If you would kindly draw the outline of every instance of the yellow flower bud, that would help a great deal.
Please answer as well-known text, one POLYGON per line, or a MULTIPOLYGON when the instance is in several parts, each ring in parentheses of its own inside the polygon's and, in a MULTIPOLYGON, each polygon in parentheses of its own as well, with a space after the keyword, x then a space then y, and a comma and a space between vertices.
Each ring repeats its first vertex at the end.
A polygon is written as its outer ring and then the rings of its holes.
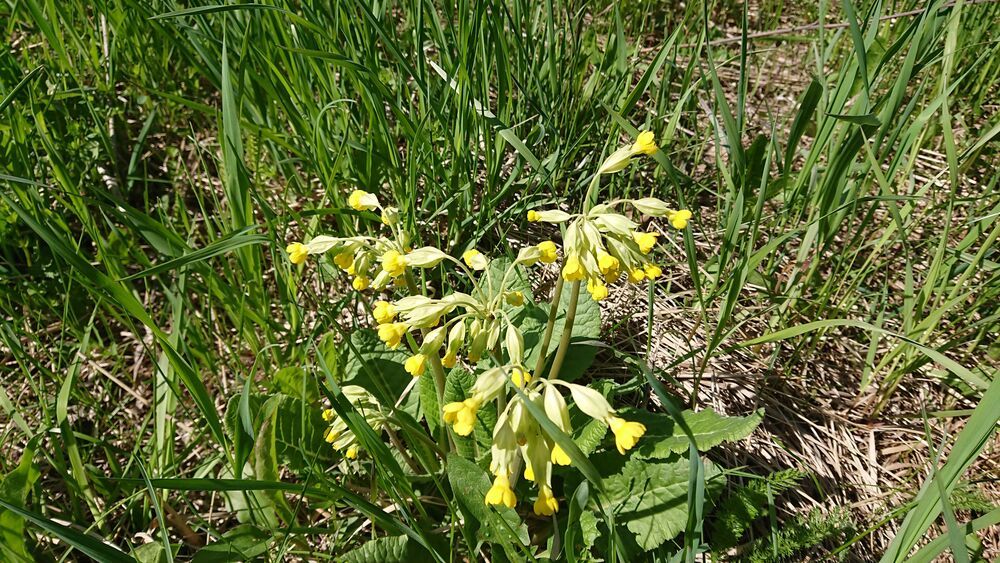
POLYGON ((568 213, 560 210, 545 210, 541 211, 529 211, 529 221, 538 221, 552 223, 561 223, 567 221, 573 216, 568 213))
POLYGON ((405 370, 414 377, 419 377, 425 372, 426 366, 426 358, 424 354, 419 353, 410 357, 405 361, 404 366, 405 370))
POLYGON ((450 369, 454 367, 457 363, 457 355, 456 351, 449 350, 442 358, 441 362, 444 368, 450 369))
POLYGON ((359 449, 357 445, 352 445, 346 450, 345 457, 348 459, 356 459, 358 455, 358 451, 359 449))
POLYGON ((371 210, 379 207, 379 203, 377 197, 370 193, 362 190, 355 190, 349 195, 348 202, 350 207, 358 211, 371 210))
POLYGON ((681 210, 668 213, 668 220, 674 228, 680 230, 685 228, 692 215, 691 211, 687 210, 681 210))
POLYGON ((538 222, 540 219, 540 215, 537 211, 533 210, 529 210, 527 213, 527 220, 530 222, 538 222))
POLYGON ((662 275, 662 271, 660 267, 654 264, 645 264, 644 269, 645 277, 651 280, 655 279, 662 275))
POLYGON ((307 246, 298 242, 289 244, 286 248, 286 252, 289 256, 289 260, 294 264, 298 265, 303 263, 308 259, 309 250, 307 246))
POLYGON ((522 306, 524 303, 524 294, 520 291, 513 291, 505 293, 505 300, 508 305, 515 307, 522 306))
POLYGON ((544 263, 550 263, 555 262, 558 258, 558 248, 554 242, 550 241, 543 241, 536 246, 540 253, 540 261, 544 263))
POLYGON ((645 272, 642 268, 637 268, 630 271, 628 278, 629 282, 634 283, 638 283, 642 282, 645 278, 645 272))
POLYGON ((370 285, 371 280, 365 276, 360 275, 355 277, 352 283, 353 288, 358 291, 362 291, 368 288, 370 285))
POLYGON ((640 251, 644 254, 648 253, 652 250, 656 243, 659 233, 639 232, 632 233, 632 238, 639 247, 640 251))

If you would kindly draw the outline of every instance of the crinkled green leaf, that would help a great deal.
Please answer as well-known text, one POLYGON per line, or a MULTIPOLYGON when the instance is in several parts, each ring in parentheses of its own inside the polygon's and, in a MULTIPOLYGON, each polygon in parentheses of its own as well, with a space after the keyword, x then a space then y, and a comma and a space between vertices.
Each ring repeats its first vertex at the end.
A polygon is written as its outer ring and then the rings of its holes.
POLYGON ((421 411, 430 431, 431 435, 435 435, 441 423, 441 407, 438 403, 436 385, 432 374, 424 374, 417 383, 420 401, 420 411, 421 411))
POLYGON ((428 553, 420 546, 405 536, 389 536, 374 539, 344 554, 337 560, 343 563, 405 563, 429 560, 428 553))
POLYGON ((319 392, 318 383, 315 378, 307 375, 304 369, 298 366, 289 366, 278 370, 271 376, 271 384, 274 389, 288 396, 308 402, 312 402, 317 400, 319 396, 319 392))
MULTIPOLYGON (((634 535, 639 546, 646 550, 652 549, 671 539, 685 529, 688 515, 687 502, 690 464, 688 458, 675 457, 670 460, 648 462, 631 458, 625 465, 621 473, 605 479, 609 501, 614 508, 617 522, 625 524, 634 535)), ((718 489, 721 485, 718 469, 712 463, 704 461, 706 488, 718 489)))
POLYGON ((344 384, 351 384, 361 386, 373 394, 382 405, 393 405, 413 377, 405 371, 403 364, 409 356, 402 346, 394 350, 390 350, 379 339, 376 331, 369 329, 358 329, 351 333, 349 345, 345 349, 347 358, 344 364, 344 384))
POLYGON ((498 542, 503 545, 509 556, 513 556, 521 552, 511 549, 515 545, 527 545, 529 540, 527 527, 515 510, 502 506, 489 506, 485 504, 485 496, 491 486, 487 473, 476 464, 457 455, 450 454, 447 461, 448 478, 454 493, 466 516, 478 524, 480 534, 485 541, 498 542))
MULTIPOLYGON (((723 443, 742 439, 749 435, 760 423, 763 417, 763 409, 745 417, 728 417, 719 414, 710 409, 699 411, 685 410, 680 414, 694 438, 699 451, 704 452, 723 443)), ((672 417, 666 414, 656 414, 645 411, 629 409, 623 411, 623 418, 642 422, 648 429, 637 445, 635 456, 641 458, 665 458, 672 455, 687 452, 690 443, 687 434, 677 425, 672 417)))
POLYGON ((586 422, 574 430, 573 437, 574 441, 584 454, 589 455, 595 451, 604 438, 607 432, 607 425, 603 422, 592 418, 586 417, 586 422))

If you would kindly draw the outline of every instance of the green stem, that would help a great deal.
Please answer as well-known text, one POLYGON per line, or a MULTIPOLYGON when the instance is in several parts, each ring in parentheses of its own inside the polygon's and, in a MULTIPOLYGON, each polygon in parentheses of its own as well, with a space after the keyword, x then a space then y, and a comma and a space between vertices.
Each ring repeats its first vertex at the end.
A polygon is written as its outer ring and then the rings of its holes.
POLYGON ((548 348, 554 329, 555 322, 558 312, 558 308, 564 283, 563 279, 560 275, 554 289, 553 296, 550 306, 545 330, 539 350, 539 354, 534 371, 534 377, 540 377, 541 373, 545 366, 545 361, 547 356, 548 348))
POLYGON ((559 345, 547 379, 553 380, 558 378, 559 372, 568 350, 572 336, 572 331, 575 318, 580 291, 581 286, 581 282, 577 281, 571 287, 570 300, 567 307, 566 317, 559 345))
MULTIPOLYGON (((431 365, 434 378, 438 403, 438 410, 442 409, 444 405, 444 398, 446 377, 443 365, 440 358, 437 353, 427 355, 427 359, 431 365)), ((408 290, 412 295, 417 295, 420 291, 410 270, 405 271, 405 279, 408 290)), ((446 429, 446 426, 442 420, 443 433, 448 436, 448 443, 450 447, 450 451, 455 451, 455 445, 446 429)), ((429 330, 422 328, 421 333, 425 335, 429 330)))

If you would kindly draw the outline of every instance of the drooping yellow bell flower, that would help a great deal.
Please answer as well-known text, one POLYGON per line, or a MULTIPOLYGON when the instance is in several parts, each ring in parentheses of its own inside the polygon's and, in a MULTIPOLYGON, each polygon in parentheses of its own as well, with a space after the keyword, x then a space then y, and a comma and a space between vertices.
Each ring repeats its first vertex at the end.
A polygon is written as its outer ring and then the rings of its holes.
POLYGON ((394 349, 398 347, 409 328, 405 323, 388 323, 379 325, 378 330, 378 336, 390 349, 394 349))
POLYGON ((539 495, 533 506, 535 514, 542 516, 551 516, 559 510, 558 503, 552 493, 551 489, 547 485, 542 485, 539 491, 539 495))
POLYGON ((643 131, 638 136, 635 142, 631 147, 631 152, 634 154, 640 154, 651 155, 657 151, 658 147, 655 141, 655 136, 653 132, 649 131, 643 131))
POLYGON ((563 278, 567 281, 573 282, 582 280, 586 277, 586 273, 581 262, 577 256, 568 256, 563 267, 562 274, 563 278))
POLYGON ((605 419, 615 436, 616 447, 621 454, 635 446, 639 438, 644 435, 646 428, 642 423, 631 421, 627 421, 618 417, 612 416, 605 419))
POLYGON ((424 354, 418 353, 408 358, 404 363, 404 369, 414 377, 419 377, 425 372, 426 366, 426 358, 424 354))
POLYGON ((485 499, 486 505, 498 505, 502 504, 513 509, 516 504, 516 496, 510 486, 508 477, 504 475, 497 475, 492 486, 487 493, 485 499))
POLYGON ((553 241, 547 240, 538 244, 537 247, 540 252, 540 261, 544 263, 550 263, 555 262, 558 258, 558 247, 553 241))
POLYGON ((373 317, 379 325, 393 322, 397 315, 397 309, 393 304, 386 301, 377 301, 374 306, 373 311, 373 317))
POLYGON ((680 230, 685 228, 692 215, 691 211, 687 210, 681 210, 677 211, 672 211, 668 213, 668 220, 674 228, 680 230))
POLYGON ((640 251, 644 254, 648 254, 656 244, 659 233, 641 232, 635 232, 632 236, 633 240, 639 247, 640 251))
POLYGON ((445 423, 453 425, 453 429, 455 433, 461 436, 467 436, 472 433, 475 426, 477 412, 482 403, 474 397, 460 402, 454 402, 444 405, 443 410, 443 418, 445 423))
POLYGON ((349 195, 348 202, 350 207, 358 211, 372 210, 378 207, 379 203, 376 196, 368 192, 361 190, 355 190, 349 195))
POLYGON ((398 277, 404 273, 407 265, 407 257, 395 250, 389 250, 381 256, 380 261, 382 265, 382 269, 392 277, 398 277))

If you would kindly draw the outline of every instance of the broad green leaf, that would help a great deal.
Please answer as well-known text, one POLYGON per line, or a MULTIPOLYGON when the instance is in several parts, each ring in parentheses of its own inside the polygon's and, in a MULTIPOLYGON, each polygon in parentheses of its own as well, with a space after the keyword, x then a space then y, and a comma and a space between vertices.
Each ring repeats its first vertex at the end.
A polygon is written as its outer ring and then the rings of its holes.
POLYGON ((360 546, 344 554, 337 560, 343 563, 405 563, 429 560, 427 552, 420 546, 405 536, 388 536, 371 540, 360 546))
POLYGON ((586 421, 574 430, 573 437, 574 441, 580 449, 585 455, 589 455, 594 452, 603 440, 607 432, 607 425, 602 421, 584 416, 579 417, 586 421))
MULTIPOLYGON (((639 546, 646 550, 653 549, 683 531, 687 522, 687 504, 690 464, 688 459, 675 456, 672 460, 651 462, 633 459, 626 463, 621 473, 605 479, 608 498, 614 508, 618 522, 624 523, 634 535, 639 546)), ((713 463, 705 461, 706 485, 710 487, 721 485, 721 479, 713 479, 720 473, 713 463)))
MULTIPOLYGON (((285 397, 278 395, 267 400, 261 408, 262 421, 255 440, 253 460, 254 475, 258 480, 267 481, 280 481, 276 442, 279 408, 285 397)), ((273 517, 278 516, 286 523, 291 524, 294 512, 281 491, 266 491, 257 496, 261 501, 261 510, 271 524, 276 527, 278 522, 273 517), (266 501, 260 497, 266 497, 266 501)))
MULTIPOLYGON (((0 483, 0 498, 15 505, 24 506, 30 491, 40 474, 33 462, 34 451, 30 448, 26 448, 17 467, 5 476, 0 483)), ((14 512, 0 509, 0 552, 4 560, 21 561, 30 561, 34 559, 27 550, 24 539, 24 518, 14 512)))
POLYGON ((420 409, 427 424, 431 435, 435 435, 442 422, 441 418, 442 416, 441 407, 438 403, 437 390, 433 375, 428 373, 421 377, 418 383, 418 388, 420 400, 420 409))
POLYGON ((223 563, 248 561, 264 555, 267 551, 269 541, 272 535, 251 525, 244 524, 236 527, 224 534, 221 539, 202 548, 194 555, 193 563, 223 563))
POLYGON ((131 554, 139 563, 168 563, 168 553, 163 544, 156 542, 141 545, 134 549, 131 554))
POLYGON ((390 350, 379 339, 375 330, 368 329, 359 329, 350 334, 350 351, 344 364, 344 385, 352 384, 361 386, 371 392, 382 405, 393 405, 412 378, 404 369, 403 364, 409 355, 401 348, 390 350))
MULTIPOLYGON (((709 408, 698 412, 687 410, 681 412, 681 417, 689 429, 699 451, 704 452, 723 443, 742 439, 749 435, 760 423, 763 417, 763 411, 759 410, 747 417, 729 417, 718 414, 709 408)), ((637 445, 636 456, 640 458, 665 458, 673 454, 680 454, 686 452, 690 445, 689 437, 675 422, 671 416, 664 414, 656 414, 640 410, 627 410, 622 414, 623 418, 640 422, 648 429, 637 445)))
MULTIPOLYGON (((585 290, 579 293, 571 343, 558 378, 568 381, 575 380, 589 368, 597 354, 598 348, 592 344, 600 337, 601 325, 600 307, 585 290)), ((548 317, 548 305, 540 306, 527 302, 524 308, 525 316, 521 327, 525 342, 525 364, 530 367, 535 365, 540 351, 540 346, 548 317)), ((570 294, 570 287, 566 286, 563 291, 547 354, 550 358, 554 353, 562 336, 566 312, 570 294)))
POLYGON ((315 378, 309 376, 304 369, 298 366, 288 366, 277 370, 271 377, 271 382, 275 390, 296 399, 300 399, 305 401, 311 403, 317 400, 319 396, 319 392, 318 383, 315 378))
POLYGON ((448 478, 456 498, 461 506, 464 514, 478 524, 483 540, 502 543, 509 556, 514 554, 510 548, 514 545, 526 546, 529 540, 527 528, 515 510, 502 506, 489 506, 485 504, 485 497, 491 485, 488 474, 476 464, 457 455, 450 454, 447 461, 448 478))

